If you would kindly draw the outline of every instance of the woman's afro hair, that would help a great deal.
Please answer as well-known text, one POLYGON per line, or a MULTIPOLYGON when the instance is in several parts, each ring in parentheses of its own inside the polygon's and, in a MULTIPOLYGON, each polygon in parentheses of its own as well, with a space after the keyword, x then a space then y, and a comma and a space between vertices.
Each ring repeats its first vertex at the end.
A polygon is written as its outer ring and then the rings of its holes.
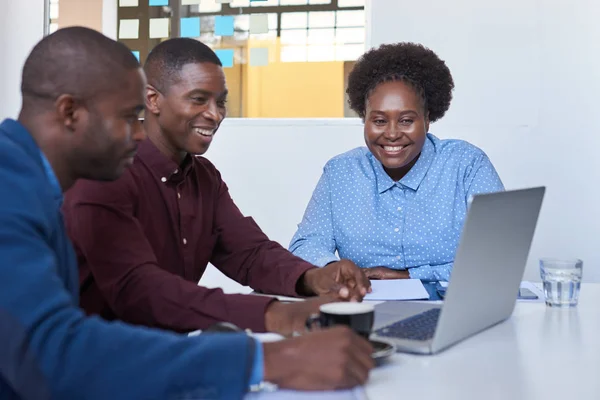
POLYGON ((361 118, 365 118, 366 101, 375 87, 381 83, 391 81, 403 81, 411 85, 421 97, 430 121, 434 122, 442 117, 448 109, 451 101, 454 84, 450 71, 444 62, 431 50, 419 44, 404 42, 393 44, 385 44, 375 49, 371 49, 361 56, 349 75, 347 93, 349 97, 349 105, 361 118))

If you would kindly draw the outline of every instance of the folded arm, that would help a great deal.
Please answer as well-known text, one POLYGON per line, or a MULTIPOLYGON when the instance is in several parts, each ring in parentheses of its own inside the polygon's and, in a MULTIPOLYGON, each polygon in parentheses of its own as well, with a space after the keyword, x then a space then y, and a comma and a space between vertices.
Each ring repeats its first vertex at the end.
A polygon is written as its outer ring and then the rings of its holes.
POLYGON ((425 265, 414 267, 408 269, 409 275, 411 279, 419 279, 425 281, 449 281, 453 265, 453 261, 448 263, 441 264, 435 265, 425 265))
POLYGON ((370 279, 374 279, 378 280, 383 279, 419 279, 425 281, 448 281, 449 279, 453 264, 452 262, 448 263, 433 265, 423 265, 411 267, 407 269, 394 269, 387 267, 379 266, 367 268, 364 269, 365 275, 370 279))

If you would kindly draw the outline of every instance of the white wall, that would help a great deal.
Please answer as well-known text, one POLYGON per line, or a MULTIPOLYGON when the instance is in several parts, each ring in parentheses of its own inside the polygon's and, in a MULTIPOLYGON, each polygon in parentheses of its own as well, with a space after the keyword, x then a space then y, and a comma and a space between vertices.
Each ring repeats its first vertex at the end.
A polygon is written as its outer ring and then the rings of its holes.
POLYGON ((118 13, 118 5, 116 0, 103 0, 102 15, 102 30, 103 34, 112 39, 117 41, 118 29, 118 23, 117 19, 118 13))
POLYGON ((0 103, 0 119, 6 117, 16 117, 21 105, 20 87, 21 77, 21 69, 28 54, 36 43, 43 37, 44 29, 44 0, 0 0, 0 57, 0 92, 2 96, 0 103))
POLYGON ((206 156, 218 167, 231 192, 233 198, 244 213, 254 217, 259 225, 275 239, 287 246, 296 230, 296 224, 300 222, 307 204, 326 163, 331 157, 355 147, 364 145, 362 133, 362 122, 358 119, 337 119, 287 120, 257 119, 251 120, 227 119, 215 136, 215 140, 206 156))
MULTIPOLYGON (((219 169, 230 190, 233 199, 244 213, 252 216, 269 237, 287 247, 294 233, 321 173, 324 165, 331 157, 355 147, 363 145, 362 123, 357 119, 288 120, 254 119, 250 120, 226 119, 217 133, 209 151, 206 155, 219 169)), ((241 292, 248 291, 213 268, 209 268, 199 283, 211 287, 222 287, 229 292, 241 292)))
MULTIPOLYGON (((1 57, 0 64, 0 93, 4 94, 0 103, 0 119, 7 117, 16 117, 21 105, 20 87, 22 67, 27 56, 35 44, 44 37, 45 18, 44 9, 45 0, 0 0, 0 50, 1 57)), ((103 33, 115 40, 117 34, 117 0, 103 0, 103 33)))

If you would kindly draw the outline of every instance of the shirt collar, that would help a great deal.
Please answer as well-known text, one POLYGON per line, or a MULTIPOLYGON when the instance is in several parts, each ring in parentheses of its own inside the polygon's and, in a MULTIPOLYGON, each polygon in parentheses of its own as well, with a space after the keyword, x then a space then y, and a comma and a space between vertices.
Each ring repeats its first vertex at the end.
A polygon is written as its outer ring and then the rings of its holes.
POLYGON ((175 162, 160 151, 148 137, 138 147, 137 157, 142 162, 149 167, 155 177, 164 183, 169 181, 174 182, 178 182, 184 179, 189 174, 193 167, 192 156, 188 154, 182 164, 183 168, 182 168, 175 162))
POLYGON ((25 141, 32 141, 26 144, 31 148, 35 148, 39 156, 47 178, 52 188, 54 199, 61 206, 63 199, 63 192, 58 180, 47 158, 37 144, 27 129, 18 121, 11 119, 6 119, 0 127, 0 129, 8 133, 17 140, 22 143, 25 141))
MULTIPOLYGON (((415 191, 417 190, 424 178, 435 157, 435 147, 428 133, 421 152, 419 158, 415 164, 403 178, 398 183, 411 189, 415 191)), ((377 160, 373 154, 369 152, 369 157, 375 172, 377 183, 377 187, 380 194, 388 190, 397 184, 395 181, 393 181, 385 171, 382 164, 377 160)))

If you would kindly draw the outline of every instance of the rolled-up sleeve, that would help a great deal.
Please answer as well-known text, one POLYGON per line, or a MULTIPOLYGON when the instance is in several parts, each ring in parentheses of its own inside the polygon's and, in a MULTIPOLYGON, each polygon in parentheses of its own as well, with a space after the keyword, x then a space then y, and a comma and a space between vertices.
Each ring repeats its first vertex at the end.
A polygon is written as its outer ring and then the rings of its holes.
POLYGON ((408 269, 409 273, 411 279, 419 279, 425 281, 449 281, 453 265, 453 261, 449 263, 447 263, 436 265, 425 265, 414 267, 408 269))

